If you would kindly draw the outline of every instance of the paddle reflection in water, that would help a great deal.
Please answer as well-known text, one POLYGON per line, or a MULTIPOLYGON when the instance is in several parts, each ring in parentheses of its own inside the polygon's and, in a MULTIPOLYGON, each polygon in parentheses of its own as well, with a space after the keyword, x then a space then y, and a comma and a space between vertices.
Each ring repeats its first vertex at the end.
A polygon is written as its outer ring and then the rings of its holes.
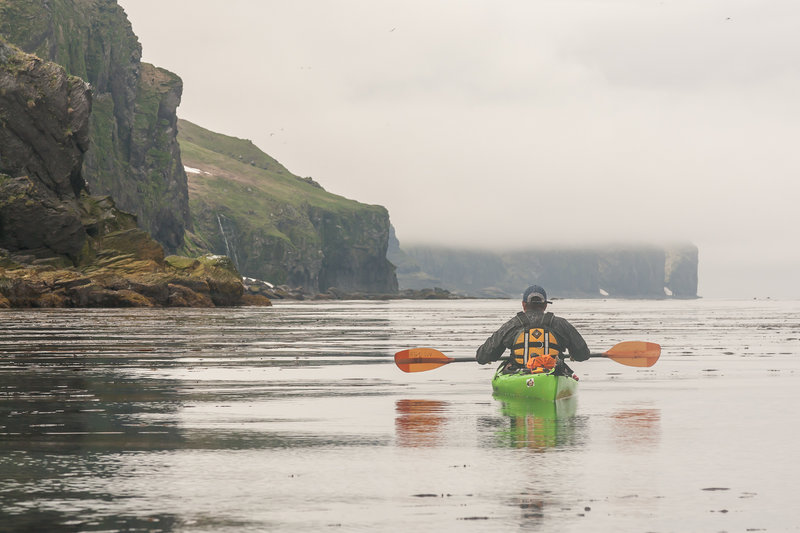
POLYGON ((621 450, 635 450, 644 447, 657 447, 661 440, 661 410, 652 408, 639 408, 620 411, 612 415, 613 440, 621 450))
MULTIPOLYGON (((553 402, 538 400, 512 398, 495 396, 496 416, 482 416, 481 425, 492 429, 493 441, 489 445, 493 447, 527 448, 538 451, 554 448, 574 446, 582 441, 580 433, 586 429, 587 418, 576 415, 578 399, 574 397, 553 402)), ((448 401, 404 398, 395 401, 395 422, 396 444, 402 447, 433 447, 444 446, 454 441, 457 430, 450 420, 457 417, 448 401), (453 438, 448 441, 448 425, 453 425, 453 438)))
POLYGON ((442 444, 444 438, 443 434, 447 419, 446 412, 449 403, 444 401, 419 399, 401 399, 396 401, 395 406, 396 415, 395 422, 397 445, 403 447, 434 447, 442 444))

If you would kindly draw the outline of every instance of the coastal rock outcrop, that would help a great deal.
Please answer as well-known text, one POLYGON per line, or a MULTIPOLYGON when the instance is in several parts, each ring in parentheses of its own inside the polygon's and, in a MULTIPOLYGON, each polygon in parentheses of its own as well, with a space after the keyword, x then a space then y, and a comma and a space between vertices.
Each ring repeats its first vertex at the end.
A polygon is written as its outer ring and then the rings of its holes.
POLYGON ((396 293, 398 289, 393 265, 386 258, 390 227, 388 211, 382 206, 363 204, 328 192, 312 179, 297 177, 249 141, 212 132, 182 119, 178 124, 183 162, 190 168, 189 185, 193 232, 189 234, 184 252, 189 255, 203 251, 228 255, 243 275, 281 285, 300 287, 312 294, 325 292, 332 288, 351 293, 396 293))
POLYGON ((0 247, 12 249, 33 249, 42 248, 77 259, 83 249, 86 237, 80 218, 77 197, 86 188, 81 173, 81 163, 88 146, 88 118, 91 101, 89 88, 81 79, 67 75, 62 67, 27 54, 0 40, 0 247))
MULTIPOLYGON (((91 84, 93 99, 92 113, 84 131, 70 130, 76 141, 90 139, 81 173, 92 194, 113 196, 119 208, 136 215, 140 227, 147 231, 170 252, 183 245, 184 232, 190 223, 187 184, 176 136, 176 109, 181 99, 182 83, 178 76, 141 61, 141 47, 123 9, 113 0, 50 0, 43 2, 24 0, 1 0, 0 5, 0 35, 23 50, 63 66, 69 74, 80 78, 91 84)), ((49 160, 49 154, 42 154, 42 159, 49 160)))
POLYGON ((26 53, 0 39, 0 224, 0 307, 228 306, 246 303, 270 304, 267 298, 244 298, 241 276, 227 257, 204 256, 197 259, 165 258, 163 247, 137 226, 135 216, 118 210, 110 197, 88 195, 82 174, 83 162, 87 149, 91 102, 87 85, 80 79, 70 75, 60 66, 26 53))

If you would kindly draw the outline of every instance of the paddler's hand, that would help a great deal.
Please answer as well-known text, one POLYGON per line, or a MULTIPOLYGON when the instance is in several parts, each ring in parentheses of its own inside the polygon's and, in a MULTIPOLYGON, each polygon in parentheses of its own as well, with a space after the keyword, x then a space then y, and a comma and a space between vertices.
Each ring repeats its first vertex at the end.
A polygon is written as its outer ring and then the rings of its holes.
POLYGON ((578 357, 577 358, 570 354, 570 359, 571 361, 575 361, 582 362, 587 360, 590 356, 590 355, 587 350, 584 356, 578 357))

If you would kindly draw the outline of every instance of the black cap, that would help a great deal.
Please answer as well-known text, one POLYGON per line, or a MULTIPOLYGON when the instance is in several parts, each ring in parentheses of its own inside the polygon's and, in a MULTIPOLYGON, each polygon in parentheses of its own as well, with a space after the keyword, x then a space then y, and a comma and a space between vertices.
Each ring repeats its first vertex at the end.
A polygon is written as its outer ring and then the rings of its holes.
POLYGON ((522 301, 526 303, 553 303, 547 299, 546 291, 540 286, 536 285, 532 285, 527 288, 523 294, 522 301))

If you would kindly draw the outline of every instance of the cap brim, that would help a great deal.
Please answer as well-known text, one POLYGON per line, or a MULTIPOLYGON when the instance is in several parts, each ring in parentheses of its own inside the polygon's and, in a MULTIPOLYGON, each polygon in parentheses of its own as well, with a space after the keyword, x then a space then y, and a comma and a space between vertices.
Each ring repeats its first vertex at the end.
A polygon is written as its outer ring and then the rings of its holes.
POLYGON ((530 299, 531 300, 527 300, 526 303, 536 303, 540 304, 544 303, 551 304, 554 302, 548 300, 530 299))

